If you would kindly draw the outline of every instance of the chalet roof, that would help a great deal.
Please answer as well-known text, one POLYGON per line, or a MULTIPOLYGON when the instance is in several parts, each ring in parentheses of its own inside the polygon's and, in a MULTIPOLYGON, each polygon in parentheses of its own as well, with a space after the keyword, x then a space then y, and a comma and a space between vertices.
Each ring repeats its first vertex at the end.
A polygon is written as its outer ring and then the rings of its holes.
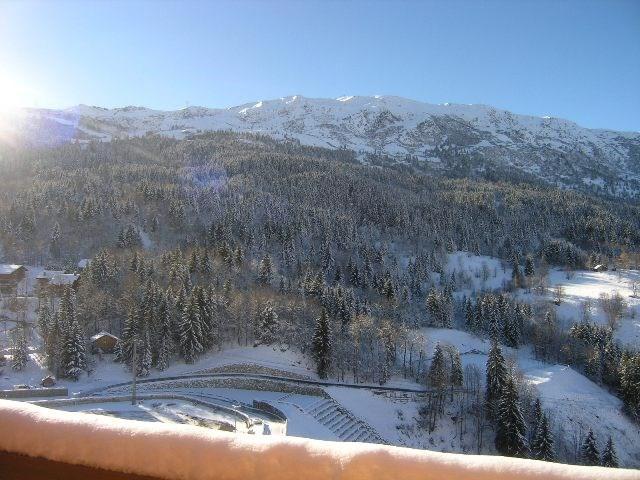
POLYGON ((37 279, 51 279, 57 275, 64 274, 64 271, 43 270, 36 278, 37 279))
POLYGON ((79 277, 79 275, 73 274, 68 274, 60 273, 53 276, 50 281, 50 284, 55 285, 70 285, 74 283, 79 277))
POLYGON ((92 342, 98 340, 99 338, 106 337, 110 337, 116 340, 119 340, 119 338, 105 331, 102 331, 92 336, 90 339, 92 342))
POLYGON ((24 267, 23 265, 7 264, 0 264, 0 275, 9 275, 24 267))

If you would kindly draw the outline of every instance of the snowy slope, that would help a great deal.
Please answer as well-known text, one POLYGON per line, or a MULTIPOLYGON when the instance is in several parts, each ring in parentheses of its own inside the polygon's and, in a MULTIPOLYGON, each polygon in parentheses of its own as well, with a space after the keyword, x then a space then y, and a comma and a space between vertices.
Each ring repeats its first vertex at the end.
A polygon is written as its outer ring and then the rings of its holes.
MULTIPOLYGON (((557 427, 562 426, 564 432, 562 436, 556 433, 557 438, 571 439, 575 433, 579 439, 592 427, 601 444, 610 435, 615 439, 621 464, 637 467, 640 463, 640 428, 621 412, 622 404, 620 400, 581 374, 566 365, 547 364, 533 359, 532 353, 528 347, 522 347, 517 350, 502 346, 505 359, 515 361, 522 372, 526 381, 534 386, 544 407, 557 427)), ((461 353, 463 366, 472 364, 478 367, 484 375, 490 342, 460 330, 425 328, 420 330, 427 340, 427 349, 431 352, 436 343, 454 345, 461 353)))
POLYGON ((430 104, 393 96, 351 96, 334 99, 314 99, 296 95, 272 100, 257 101, 225 109, 190 107, 176 111, 160 111, 137 107, 110 109, 81 105, 65 110, 32 109, 23 111, 20 121, 13 122, 17 133, 36 143, 50 143, 93 139, 108 140, 114 137, 137 136, 154 133, 180 138, 199 131, 227 130, 260 133, 280 139, 287 138, 296 139, 303 144, 332 148, 347 148, 358 152, 383 153, 402 161, 409 155, 423 161, 431 162, 435 168, 459 168, 460 159, 469 160, 479 172, 489 165, 500 168, 512 168, 558 184, 598 190, 609 188, 610 192, 620 194, 636 193, 640 188, 640 133, 585 129, 572 122, 556 118, 519 115, 484 105, 430 104))

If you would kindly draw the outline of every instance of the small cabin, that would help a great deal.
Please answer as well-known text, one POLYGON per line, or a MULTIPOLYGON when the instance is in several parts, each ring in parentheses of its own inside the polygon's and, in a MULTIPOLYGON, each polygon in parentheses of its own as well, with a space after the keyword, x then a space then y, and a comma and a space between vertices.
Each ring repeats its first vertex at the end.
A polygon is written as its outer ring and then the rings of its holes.
POLYGON ((608 270, 608 268, 606 265, 602 264, 597 264, 599 265, 594 266, 592 270, 596 272, 603 272, 608 270))
POLYGON ((66 287, 69 286, 76 290, 79 277, 77 274, 67 274, 62 271, 56 271, 44 270, 41 274, 36 277, 36 286, 39 293, 61 297, 66 287))
POLYGON ((52 375, 48 375, 42 379, 41 384, 42 387, 49 388, 53 387, 56 383, 56 379, 52 375))
POLYGON ((23 265, 5 264, 0 264, 0 293, 9 294, 17 294, 18 286, 21 281, 26 277, 27 270, 23 265))
POLYGON ((93 352, 97 352, 99 350, 103 353, 109 354, 114 353, 119 338, 107 332, 103 331, 91 337, 91 347, 93 352))

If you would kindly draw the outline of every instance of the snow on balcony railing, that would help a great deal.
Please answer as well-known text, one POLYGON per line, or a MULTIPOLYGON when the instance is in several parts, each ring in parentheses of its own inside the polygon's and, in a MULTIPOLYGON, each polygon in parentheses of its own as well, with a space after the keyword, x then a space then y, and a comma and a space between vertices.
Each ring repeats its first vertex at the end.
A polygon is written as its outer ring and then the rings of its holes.
POLYGON ((242 435, 212 431, 201 427, 133 421, 95 415, 58 411, 20 402, 0 400, 0 450, 71 464, 167 479, 203 479, 316 480, 325 479, 482 480, 575 479, 640 480, 640 471, 574 466, 510 458, 442 453, 370 444, 330 442, 291 437, 277 437, 242 435))

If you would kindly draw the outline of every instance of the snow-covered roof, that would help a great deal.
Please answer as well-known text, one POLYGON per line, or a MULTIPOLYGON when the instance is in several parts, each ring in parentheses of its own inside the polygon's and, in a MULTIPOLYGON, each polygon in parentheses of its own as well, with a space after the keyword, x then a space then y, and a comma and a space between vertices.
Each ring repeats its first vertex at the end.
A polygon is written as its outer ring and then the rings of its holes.
POLYGON ((22 265, 8 264, 0 264, 0 275, 8 275, 13 273, 22 267, 24 266, 22 265))
POLYGON ((79 277, 79 275, 73 274, 56 274, 51 278, 50 283, 53 285, 70 285, 74 283, 79 277))
POLYGON ((36 279, 50 279, 57 275, 62 274, 64 274, 64 271, 43 270, 39 275, 37 275, 36 279))
POLYGON ((105 331, 102 331, 92 336, 90 339, 92 341, 98 340, 98 339, 107 336, 105 337, 110 337, 116 340, 118 340, 118 337, 105 331))
POLYGON ((89 259, 81 259, 77 264, 78 268, 86 268, 88 265, 90 261, 89 259))

